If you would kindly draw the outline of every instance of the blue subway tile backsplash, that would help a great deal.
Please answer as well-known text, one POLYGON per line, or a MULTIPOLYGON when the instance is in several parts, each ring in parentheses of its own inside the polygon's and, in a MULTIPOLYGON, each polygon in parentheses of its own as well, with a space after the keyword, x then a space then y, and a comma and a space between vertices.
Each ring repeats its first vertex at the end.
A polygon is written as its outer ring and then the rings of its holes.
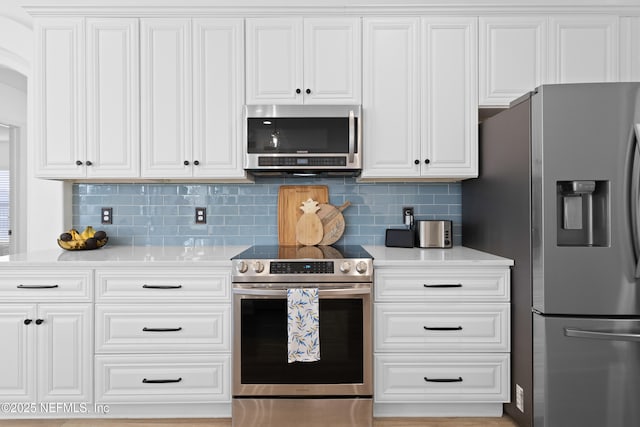
POLYGON ((385 229, 390 228, 402 228, 402 206, 413 206, 416 219, 444 219, 453 221, 454 244, 459 245, 461 241, 461 183, 358 183, 355 178, 257 178, 254 184, 138 184, 102 184, 82 183, 73 185, 73 226, 80 230, 89 225, 105 230, 110 237, 110 244, 125 245, 170 245, 187 246, 277 244, 277 200, 279 185, 328 185, 331 204, 340 205, 348 200, 351 204, 343 213, 346 225, 345 232, 337 244, 384 244, 385 229), (100 211, 102 207, 113 207, 113 225, 101 225, 100 211), (207 207, 207 225, 195 225, 195 207, 207 207))

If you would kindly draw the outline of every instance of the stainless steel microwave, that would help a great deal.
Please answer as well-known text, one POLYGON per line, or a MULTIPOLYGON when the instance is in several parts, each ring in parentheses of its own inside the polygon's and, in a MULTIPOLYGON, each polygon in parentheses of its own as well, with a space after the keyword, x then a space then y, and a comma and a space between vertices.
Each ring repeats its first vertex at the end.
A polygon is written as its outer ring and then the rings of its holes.
POLYGON ((362 167, 362 133, 361 106, 338 105, 245 105, 244 124, 246 151, 244 168, 251 173, 259 175, 278 175, 282 174, 305 175, 343 175, 354 176, 359 175, 362 167))

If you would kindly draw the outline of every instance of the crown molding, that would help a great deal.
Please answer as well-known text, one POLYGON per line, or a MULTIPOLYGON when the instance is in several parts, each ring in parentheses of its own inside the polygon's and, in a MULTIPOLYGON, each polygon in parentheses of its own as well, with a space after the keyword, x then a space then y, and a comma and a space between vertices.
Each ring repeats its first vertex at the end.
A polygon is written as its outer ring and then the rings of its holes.
POLYGON ((640 0, 463 0, 329 0, 135 0, 16 0, 31 16, 114 16, 157 17, 228 16, 251 17, 255 16, 276 17, 298 15, 346 15, 363 16, 374 15, 395 16, 417 14, 443 14, 456 15, 558 13, 598 13, 635 16, 640 14, 640 0))

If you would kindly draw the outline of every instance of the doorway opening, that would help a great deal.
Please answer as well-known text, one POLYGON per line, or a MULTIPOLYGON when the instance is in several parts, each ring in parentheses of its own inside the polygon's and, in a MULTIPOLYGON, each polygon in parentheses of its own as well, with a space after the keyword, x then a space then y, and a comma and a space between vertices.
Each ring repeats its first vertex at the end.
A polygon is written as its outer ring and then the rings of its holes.
POLYGON ((0 256, 11 253, 11 209, 12 191, 11 168, 13 137, 14 133, 11 126, 0 123, 0 256))

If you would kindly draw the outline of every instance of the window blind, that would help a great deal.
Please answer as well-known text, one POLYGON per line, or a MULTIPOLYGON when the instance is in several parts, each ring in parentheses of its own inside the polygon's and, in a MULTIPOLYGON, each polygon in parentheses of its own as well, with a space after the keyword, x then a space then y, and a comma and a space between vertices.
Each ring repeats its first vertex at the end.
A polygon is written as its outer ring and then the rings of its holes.
POLYGON ((9 232, 10 227, 9 216, 10 208, 9 204, 10 186, 10 172, 7 170, 0 170, 0 245, 8 245, 10 237, 9 232))

